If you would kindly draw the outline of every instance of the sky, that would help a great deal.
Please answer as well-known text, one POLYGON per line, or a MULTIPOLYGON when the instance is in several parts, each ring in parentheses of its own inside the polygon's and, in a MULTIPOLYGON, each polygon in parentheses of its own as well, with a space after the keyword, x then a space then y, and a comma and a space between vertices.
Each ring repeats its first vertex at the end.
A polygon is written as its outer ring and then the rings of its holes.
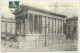
MULTIPOLYGON (((46 2, 40 1, 19 1, 21 2, 18 4, 22 5, 27 5, 41 9, 53 12, 53 13, 57 13, 60 14, 65 15, 69 18, 74 16, 78 16, 79 10, 79 3, 76 1, 56 1, 58 2, 54 1, 44 1, 46 2)), ((14 18, 15 16, 10 12, 9 7, 9 2, 7 1, 3 1, 5 2, 1 2, 1 16, 7 17, 8 18, 12 18, 10 17, 14 18)))

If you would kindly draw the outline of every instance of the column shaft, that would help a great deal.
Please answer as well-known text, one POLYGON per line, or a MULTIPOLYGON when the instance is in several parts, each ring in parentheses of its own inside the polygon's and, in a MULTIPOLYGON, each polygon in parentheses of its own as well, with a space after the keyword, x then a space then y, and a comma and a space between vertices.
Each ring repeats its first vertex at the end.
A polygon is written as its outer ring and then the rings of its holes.
POLYGON ((34 13, 33 16, 33 35, 34 33, 34 23, 35 25, 34 20, 34 13))
POLYGON ((56 18, 56 35, 58 32, 57 28, 58 30, 58 22, 56 18))
POLYGON ((56 33, 56 18, 55 20, 55 35, 56 33))
POLYGON ((63 19, 62 21, 62 35, 63 33, 63 19))
POLYGON ((61 23, 60 25, 60 19, 59 22, 59 35, 60 33, 60 27, 61 23))
POLYGON ((29 12, 28 14, 28 35, 29 33, 29 12))

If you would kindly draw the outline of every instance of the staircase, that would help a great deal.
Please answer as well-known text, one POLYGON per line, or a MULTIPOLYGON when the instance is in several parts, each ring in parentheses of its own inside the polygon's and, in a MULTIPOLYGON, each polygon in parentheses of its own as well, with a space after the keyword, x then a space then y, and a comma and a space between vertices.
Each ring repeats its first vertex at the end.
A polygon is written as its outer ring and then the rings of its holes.
POLYGON ((73 43, 71 44, 70 44, 68 48, 65 50, 70 51, 77 51, 78 49, 77 44, 73 43))

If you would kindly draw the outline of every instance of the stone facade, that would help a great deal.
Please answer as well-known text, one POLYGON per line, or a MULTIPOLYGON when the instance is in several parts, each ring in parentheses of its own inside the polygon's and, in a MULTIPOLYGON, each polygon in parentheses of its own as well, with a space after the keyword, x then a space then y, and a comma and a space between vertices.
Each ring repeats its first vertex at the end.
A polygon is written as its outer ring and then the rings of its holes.
POLYGON ((66 21, 66 33, 67 39, 69 36, 69 38, 73 37, 77 39, 78 37, 78 17, 73 16, 72 18, 67 18, 66 21))
POLYGON ((15 19, 8 18, 2 17, 1 20, 1 37, 5 37, 6 34, 15 34, 15 19))
POLYGON ((20 34, 19 35, 18 37, 19 39, 18 40, 22 42, 23 42, 25 41, 21 41, 21 39, 26 39, 25 42, 25 43, 30 43, 31 41, 35 43, 36 45, 36 42, 38 47, 39 45, 38 44, 44 45, 45 46, 53 42, 54 40, 54 43, 58 44, 60 41, 61 40, 64 38, 65 40, 66 38, 66 37, 64 33, 63 32, 63 27, 64 21, 65 21, 67 16, 54 13, 43 10, 28 6, 21 6, 19 7, 23 7, 25 8, 20 8, 20 12, 19 10, 14 10, 16 11, 12 14, 15 14, 16 24, 16 33, 20 34), (22 38, 23 35, 24 38, 22 38))

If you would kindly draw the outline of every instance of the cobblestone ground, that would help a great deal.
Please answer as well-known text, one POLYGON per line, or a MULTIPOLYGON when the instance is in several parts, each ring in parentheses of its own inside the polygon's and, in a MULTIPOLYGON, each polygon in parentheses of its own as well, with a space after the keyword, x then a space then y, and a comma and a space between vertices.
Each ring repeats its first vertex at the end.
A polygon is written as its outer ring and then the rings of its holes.
MULTIPOLYGON (((50 51, 76 51, 77 49, 77 41, 68 41, 71 43, 66 43, 64 44, 60 43, 62 44, 51 45, 39 47, 29 48, 26 47, 28 46, 23 47, 24 49, 13 47, 9 46, 9 44, 8 45, 4 45, 5 43, 5 41, 1 41, 4 43, 1 45, 1 51, 17 51, 15 52, 20 51, 47 51, 45 52, 50 51)), ((10 42, 6 42, 8 43, 10 42)), ((13 45, 15 45, 14 43, 13 45)))
POLYGON ((73 51, 77 50, 77 44, 76 43, 72 43, 70 44, 59 44, 47 46, 42 47, 32 48, 20 49, 16 48, 3 45, 2 46, 1 50, 4 51, 73 51))

